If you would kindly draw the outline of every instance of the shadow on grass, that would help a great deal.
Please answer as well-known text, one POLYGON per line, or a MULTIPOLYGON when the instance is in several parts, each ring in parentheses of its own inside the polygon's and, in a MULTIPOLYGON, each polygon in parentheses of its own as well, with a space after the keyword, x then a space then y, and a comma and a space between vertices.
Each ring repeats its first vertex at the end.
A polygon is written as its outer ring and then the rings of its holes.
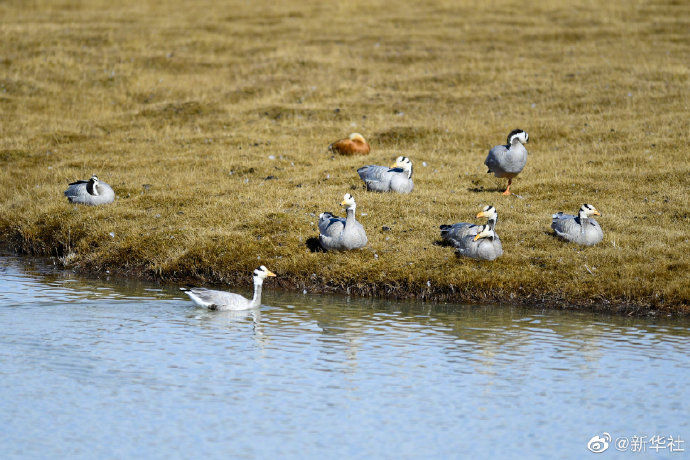
POLYGON ((490 192, 494 192, 501 193, 506 189, 501 187, 493 188, 486 188, 482 186, 477 186, 475 187, 470 187, 466 190, 473 193, 490 192))
POLYGON ((311 237, 306 240, 306 245, 310 252, 327 252, 321 247, 320 242, 318 237, 311 237))

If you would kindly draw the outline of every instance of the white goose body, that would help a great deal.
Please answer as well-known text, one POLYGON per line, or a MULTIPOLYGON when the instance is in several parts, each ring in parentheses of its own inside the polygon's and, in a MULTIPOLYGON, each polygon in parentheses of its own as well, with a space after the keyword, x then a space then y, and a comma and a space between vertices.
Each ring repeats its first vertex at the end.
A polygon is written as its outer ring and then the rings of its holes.
POLYGON ((263 281, 267 276, 277 276, 268 270, 264 265, 254 271, 254 294, 252 300, 248 299, 241 295, 224 291, 215 290, 204 288, 179 288, 188 295, 193 302, 198 305, 213 310, 225 311, 232 310, 245 310, 259 307, 261 304, 261 298, 263 281))
POLYGON ((355 216, 356 204, 353 197, 349 193, 345 195, 341 205, 346 206, 347 216, 345 219, 337 217, 328 212, 320 214, 318 226, 320 234, 319 239, 322 248, 327 251, 336 250, 350 250, 365 247, 368 241, 365 230, 361 224, 357 222, 355 216))
POLYGON ((360 177, 365 183, 368 190, 378 192, 392 192, 405 194, 409 193, 413 190, 414 184, 412 178, 413 169, 411 160, 401 155, 391 167, 373 165, 369 165, 359 168, 357 171, 360 177))
POLYGON ((107 183, 99 181, 97 176, 93 175, 88 181, 84 180, 80 180, 69 184, 69 187, 65 190, 64 194, 68 199, 70 203, 90 205, 99 205, 113 203, 115 196, 114 191, 107 183))
POLYGON ((589 216, 596 215, 602 215, 591 205, 587 204, 583 204, 579 211, 577 216, 566 214, 560 212, 552 215, 552 222, 551 227, 557 236, 567 241, 582 245, 589 246, 597 244, 603 240, 603 231, 597 221, 589 216))

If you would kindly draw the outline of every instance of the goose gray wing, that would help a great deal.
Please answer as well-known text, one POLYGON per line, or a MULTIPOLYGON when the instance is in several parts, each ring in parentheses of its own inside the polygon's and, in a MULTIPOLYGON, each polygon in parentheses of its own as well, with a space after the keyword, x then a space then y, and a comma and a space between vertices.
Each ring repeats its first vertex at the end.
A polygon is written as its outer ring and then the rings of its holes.
POLYGON ((181 289, 198 305, 212 309, 223 310, 228 310, 242 308, 249 305, 250 301, 244 297, 238 294, 203 288, 194 288, 190 289, 181 289))
POLYGON ((481 226, 469 223, 457 223, 452 225, 441 225, 440 227, 442 240, 443 240, 454 245, 462 240, 464 236, 471 235, 473 238, 477 233, 481 226))
POLYGON ((68 187, 64 192, 64 195, 68 197, 76 197, 84 194, 88 194, 86 189, 86 185, 89 181, 75 181, 77 182, 70 183, 68 187))
POLYGON ((502 174, 504 170, 502 166, 505 161, 508 152, 508 148, 504 145, 497 145, 490 150, 486 158, 484 163, 488 168, 488 173, 492 173, 492 172, 496 175, 502 174))
POLYGON ((390 183, 396 173, 404 172, 401 168, 390 168, 382 166, 368 165, 358 169, 357 171, 360 177, 365 183, 369 190, 383 192, 390 191, 390 183))
POLYGON ((319 231, 321 235, 329 236, 333 236, 339 234, 343 230, 345 223, 345 219, 334 216, 332 213, 328 212, 320 213, 318 225, 319 231))
POLYGON ((566 239, 570 240, 575 237, 580 233, 581 229, 577 216, 572 215, 559 212, 559 213, 552 215, 552 222, 551 227, 557 235, 566 239))

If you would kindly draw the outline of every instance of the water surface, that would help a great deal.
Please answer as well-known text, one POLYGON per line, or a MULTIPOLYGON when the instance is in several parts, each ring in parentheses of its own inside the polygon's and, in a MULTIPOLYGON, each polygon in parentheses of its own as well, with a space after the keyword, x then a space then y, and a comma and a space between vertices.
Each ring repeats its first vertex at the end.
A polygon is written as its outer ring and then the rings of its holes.
MULTIPOLYGON (((189 458, 193 457, 286 458, 349 457, 422 458, 497 457, 582 458, 589 438, 606 431, 614 437, 670 435, 689 441, 690 322, 684 319, 650 319, 500 306, 486 307, 378 301, 277 292, 267 281, 261 309, 242 313, 211 312, 196 307, 173 287, 82 279, 41 262, 0 257, 0 455, 4 458, 189 458)), ((651 450, 648 455, 684 456, 651 450)), ((612 445, 602 456, 617 454, 612 445)))

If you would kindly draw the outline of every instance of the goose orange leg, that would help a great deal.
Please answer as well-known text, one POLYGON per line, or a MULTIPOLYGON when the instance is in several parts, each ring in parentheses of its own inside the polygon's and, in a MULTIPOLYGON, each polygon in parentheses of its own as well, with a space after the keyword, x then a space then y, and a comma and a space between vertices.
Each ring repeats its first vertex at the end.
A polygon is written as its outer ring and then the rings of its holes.
POLYGON ((512 182, 512 178, 509 178, 508 180, 508 184, 506 190, 501 194, 505 195, 509 195, 511 194, 510 190, 510 186, 512 182))

